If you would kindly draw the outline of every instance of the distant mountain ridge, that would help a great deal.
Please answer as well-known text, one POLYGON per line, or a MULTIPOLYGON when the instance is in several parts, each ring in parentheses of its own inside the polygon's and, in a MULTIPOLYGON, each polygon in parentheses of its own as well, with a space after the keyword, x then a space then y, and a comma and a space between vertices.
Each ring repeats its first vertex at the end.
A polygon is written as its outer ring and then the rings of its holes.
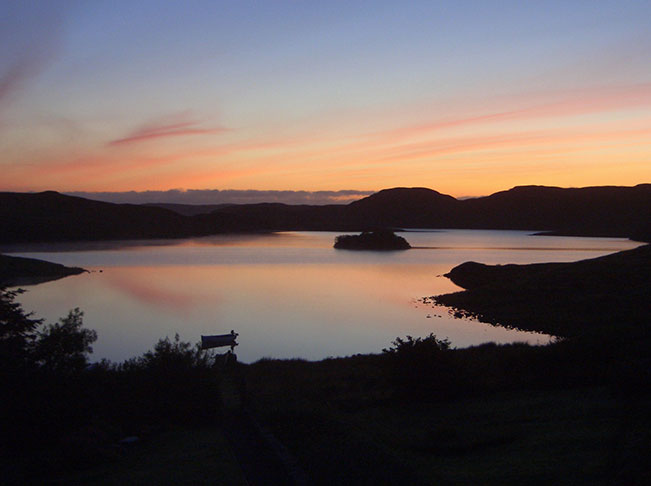
POLYGON ((520 229, 526 226, 530 228, 564 233, 602 235, 629 235, 649 224, 651 217, 651 184, 642 184, 632 187, 623 187, 609 186, 565 189, 556 187, 534 186, 519 186, 507 191, 499 192, 487 197, 462 201, 466 211, 464 217, 470 224, 507 229, 520 229), (481 212, 484 214, 482 222, 471 218, 481 212))
POLYGON ((185 216, 191 216, 209 213, 227 206, 231 205, 230 203, 218 204, 191 204, 169 203, 143 203, 142 206, 165 208, 163 209, 168 209, 185 216))
POLYGON ((520 186, 485 197, 459 200, 428 188, 398 188, 386 189, 346 205, 289 205, 278 203, 251 204, 196 208, 147 205, 113 204, 64 195, 51 191, 39 193, 0 193, 0 243, 188 237, 230 232, 308 230, 359 231, 381 228, 440 228, 533 230, 570 235, 630 237, 646 241, 651 240, 651 184, 641 184, 633 187, 606 186, 571 189, 541 186, 520 186))
POLYGON ((66 196, 53 191, 37 193, 0 193, 0 243, 61 241, 165 238, 214 234, 218 229, 205 220, 196 220, 166 209, 136 205, 107 203, 71 196, 66 196))

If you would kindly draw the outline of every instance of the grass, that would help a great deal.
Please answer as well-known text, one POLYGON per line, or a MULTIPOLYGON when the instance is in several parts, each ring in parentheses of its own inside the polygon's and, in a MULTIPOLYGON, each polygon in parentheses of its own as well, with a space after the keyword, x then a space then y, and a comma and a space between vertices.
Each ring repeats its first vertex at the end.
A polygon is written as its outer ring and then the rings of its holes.
POLYGON ((218 427, 186 428, 177 427, 143 441, 126 446, 109 462, 77 472, 64 475, 46 484, 123 485, 184 485, 203 484, 226 485, 245 485, 246 483, 228 443, 218 427))
POLYGON ((610 484, 650 477, 643 454, 651 445, 650 397, 646 396, 631 397, 612 393, 611 388, 596 386, 548 389, 524 389, 490 392, 459 399, 429 400, 409 400, 392 395, 390 382, 383 379, 379 355, 319 362, 269 361, 252 364, 248 370, 249 392, 262 420, 295 455, 314 484, 546 484, 610 484))

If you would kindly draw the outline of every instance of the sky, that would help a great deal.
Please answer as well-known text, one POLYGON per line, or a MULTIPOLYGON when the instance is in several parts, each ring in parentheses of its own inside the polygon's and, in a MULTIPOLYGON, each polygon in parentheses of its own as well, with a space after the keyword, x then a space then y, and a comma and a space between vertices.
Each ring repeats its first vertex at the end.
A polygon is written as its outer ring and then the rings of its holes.
POLYGON ((518 185, 538 184, 566 187, 651 183, 651 2, 619 0, 415 1, 342 1, 96 0, 0 0, 0 191, 120 192, 225 193, 230 190, 262 194, 356 191, 366 193, 394 186, 427 187, 458 197, 486 195, 518 185))

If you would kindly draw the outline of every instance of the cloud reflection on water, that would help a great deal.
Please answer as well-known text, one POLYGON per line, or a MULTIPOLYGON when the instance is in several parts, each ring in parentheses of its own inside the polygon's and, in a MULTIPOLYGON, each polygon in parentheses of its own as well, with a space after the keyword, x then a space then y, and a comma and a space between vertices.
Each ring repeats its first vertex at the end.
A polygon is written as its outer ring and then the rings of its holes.
POLYGON ((106 271, 106 281, 108 285, 133 299, 145 305, 174 311, 179 314, 186 314, 197 302, 199 296, 193 294, 181 285, 183 269, 179 268, 179 276, 172 281, 161 279, 161 272, 156 267, 135 267, 133 268, 121 268, 118 272, 112 270, 106 271))

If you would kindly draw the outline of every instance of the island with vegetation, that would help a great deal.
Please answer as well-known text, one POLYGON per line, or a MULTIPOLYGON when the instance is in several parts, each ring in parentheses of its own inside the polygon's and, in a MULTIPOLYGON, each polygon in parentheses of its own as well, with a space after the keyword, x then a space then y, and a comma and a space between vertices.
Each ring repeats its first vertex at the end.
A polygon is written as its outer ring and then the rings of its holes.
POLYGON ((377 230, 375 231, 363 232, 359 235, 340 235, 335 238, 334 248, 338 249, 359 250, 373 250, 380 251, 403 250, 412 248, 405 238, 396 235, 391 230, 377 230))

